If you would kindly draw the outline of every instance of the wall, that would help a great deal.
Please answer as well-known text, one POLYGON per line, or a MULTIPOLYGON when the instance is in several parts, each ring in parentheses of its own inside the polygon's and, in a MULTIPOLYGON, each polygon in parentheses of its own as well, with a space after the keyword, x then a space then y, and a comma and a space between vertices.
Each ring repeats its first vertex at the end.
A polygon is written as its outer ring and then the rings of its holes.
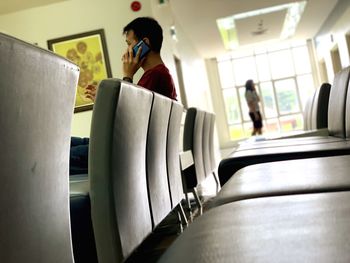
MULTIPOLYGON (((91 0, 71 0, 36 8, 29 9, 5 15, 0 16, 0 31, 32 43, 36 43, 43 48, 47 48, 47 40, 97 29, 104 28, 113 77, 121 77, 121 56, 126 48, 125 40, 122 34, 122 28, 130 21, 138 16, 151 16, 151 9, 149 0, 141 0, 142 6, 142 10, 136 13, 131 11, 129 6, 132 1, 118 0, 101 0, 97 1, 91 0)), ((74 114, 72 128, 72 135, 79 136, 89 136, 91 117, 91 111, 74 114)))
MULTIPOLYGON (((205 61, 199 54, 185 33, 180 23, 176 20, 170 3, 166 0, 164 4, 159 4, 159 0, 151 0, 151 4, 153 16, 158 20, 162 27, 164 39, 162 51, 162 56, 165 63, 169 68, 174 79, 175 85, 178 86, 178 82, 174 58, 175 55, 181 62, 188 107, 197 107, 207 111, 214 112, 216 113, 218 120, 218 112, 215 112, 212 103, 212 95, 209 83, 205 61), (175 40, 171 37, 170 30, 170 26, 175 26, 177 40, 175 40)), ((217 163, 222 158, 219 150, 219 145, 217 129, 215 127, 214 140, 215 151, 217 163)), ((214 185, 209 179, 208 183, 214 185)), ((179 95, 179 90, 177 86, 177 91, 179 95)), ((182 143, 180 140, 180 146, 182 143)))
MULTIPOLYGON (((135 13, 131 11, 129 6, 132 1, 118 0, 102 0, 98 1, 88 0, 71 0, 0 16, 0 31, 4 32, 29 42, 36 43, 43 48, 47 48, 47 40, 78 33, 104 28, 113 77, 121 77, 121 65, 120 58, 126 47, 124 38, 121 31, 127 23, 138 16, 153 16, 158 19, 164 30, 164 41, 162 53, 164 61, 169 68, 177 86, 177 76, 173 55, 177 56, 181 61, 186 92, 189 106, 199 107, 206 110, 212 110, 211 98, 204 61, 198 54, 191 44, 178 23, 172 19, 173 15, 169 4, 160 5, 158 0, 141 0, 142 6, 141 11, 135 13), (170 36, 170 28, 172 24, 176 25, 178 40, 176 43, 170 36)), ((73 116, 72 135, 79 136, 89 136, 92 111, 81 112, 73 116)), ((141 76, 141 72, 134 78, 137 79, 141 76)))
POLYGON ((331 83, 333 82, 334 74, 334 69, 332 64, 331 53, 332 49, 338 47, 339 52, 340 56, 341 67, 343 68, 349 66, 350 64, 349 56, 350 52, 346 42, 346 34, 350 32, 350 23, 349 19, 350 13, 350 2, 346 2, 346 7, 343 0, 338 4, 342 4, 341 9, 336 7, 330 17, 331 18, 337 17, 337 20, 332 19, 332 25, 327 24, 327 31, 323 30, 317 35, 315 39, 317 52, 318 61, 324 60, 326 65, 328 81, 331 83))
POLYGON ((162 56, 165 63, 169 68, 173 76, 175 84, 178 89, 178 82, 174 60, 174 56, 180 59, 181 63, 186 93, 189 107, 198 107, 204 110, 213 111, 210 92, 204 60, 200 56, 184 32, 181 26, 175 18, 170 3, 166 0, 164 4, 159 4, 159 0, 151 0, 151 4, 153 16, 158 20, 162 27, 164 39, 162 51, 162 56), (177 41, 172 38, 170 32, 170 27, 175 25, 176 31, 177 41))

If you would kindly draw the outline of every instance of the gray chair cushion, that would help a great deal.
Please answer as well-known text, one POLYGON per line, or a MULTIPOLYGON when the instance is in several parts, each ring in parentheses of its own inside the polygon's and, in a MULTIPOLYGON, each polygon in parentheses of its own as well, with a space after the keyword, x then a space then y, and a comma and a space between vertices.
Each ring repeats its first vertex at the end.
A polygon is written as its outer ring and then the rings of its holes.
POLYGON ((304 126, 304 130, 311 130, 311 116, 313 103, 316 92, 314 92, 307 100, 304 111, 303 112, 304 126))
POLYGON ((183 151, 191 150, 193 155, 194 162, 196 174, 192 176, 196 177, 188 180, 192 182, 187 184, 189 186, 193 182, 197 181, 197 185, 205 180, 205 172, 203 160, 203 126, 205 113, 197 108, 189 108, 186 113, 185 123, 184 128, 183 147, 183 151))
POLYGON ((153 94, 146 90, 115 79, 101 81, 98 91, 93 113, 89 152, 89 174, 91 187, 90 194, 92 211, 91 211, 98 258, 99 262, 119 262, 127 258, 152 230, 152 222, 149 207, 146 177, 146 146, 148 126, 153 98, 153 94))
POLYGON ((73 262, 69 217, 69 187, 68 183, 70 136, 76 86, 79 74, 78 67, 66 60, 46 50, 0 33, 0 142, 2 153, 0 157, 0 236, 1 244, 0 249, 1 261, 7 263, 30 262, 44 263, 51 262, 73 262))
POLYGON ((348 173, 350 169, 350 156, 334 156, 336 157, 313 158, 309 159, 285 161, 252 165, 239 170, 222 188, 216 197, 212 201, 210 205, 212 207, 235 201, 246 199, 261 197, 283 195, 306 193, 324 192, 331 191, 350 190, 350 177, 348 173))
POLYGON ((265 148, 248 150, 235 152, 229 157, 221 161, 219 167, 219 177, 221 186, 224 185, 235 172, 244 167, 255 164, 278 161, 295 159, 299 159, 340 155, 345 155, 350 154, 350 141, 345 141, 324 143, 322 144, 312 144, 291 146, 283 147, 265 148))
POLYGON ((167 135, 170 113, 172 102, 171 100, 155 93, 154 95, 150 119, 147 138, 146 158, 147 166, 146 164, 147 174, 147 182, 149 194, 149 199, 152 217, 153 227, 157 226, 166 216, 171 210, 171 204, 166 165, 166 153, 167 135))
POLYGON ((180 163, 179 154, 179 144, 181 121, 183 113, 183 106, 175 101, 172 101, 172 106, 170 114, 168 131, 167 138, 167 147, 166 151, 167 159, 167 166, 168 178, 170 193, 171 198, 172 208, 175 208, 177 204, 179 204, 184 197, 184 190, 182 184, 180 163))
POLYGON ((214 113, 211 113, 210 131, 209 138, 209 147, 211 163, 211 170, 214 171, 217 169, 217 164, 215 154, 214 138, 215 126, 215 121, 216 117, 214 113))
POLYGON ((328 127, 328 113, 329 99, 331 87, 331 85, 327 83, 323 83, 319 89, 317 89, 312 109, 311 122, 311 130, 326 128, 328 127))
POLYGON ((231 262, 323 262, 350 262, 349 241, 350 226, 349 222, 350 210, 349 202, 350 192, 338 192, 336 193, 327 193, 273 197, 254 199, 236 202, 211 209, 191 224, 179 238, 172 244, 159 261, 168 263, 175 262, 208 263, 231 262))
POLYGON ((213 171, 211 166, 210 151, 210 133, 211 119, 212 115, 208 112, 204 112, 204 118, 202 134, 203 143, 202 147, 203 151, 203 161, 205 173, 206 178, 207 177, 211 175, 213 171))
POLYGON ((345 138, 346 134, 345 129, 345 115, 347 94, 349 81, 350 67, 347 67, 335 75, 333 84, 330 93, 329 98, 328 119, 328 123, 329 135, 333 136, 345 138))

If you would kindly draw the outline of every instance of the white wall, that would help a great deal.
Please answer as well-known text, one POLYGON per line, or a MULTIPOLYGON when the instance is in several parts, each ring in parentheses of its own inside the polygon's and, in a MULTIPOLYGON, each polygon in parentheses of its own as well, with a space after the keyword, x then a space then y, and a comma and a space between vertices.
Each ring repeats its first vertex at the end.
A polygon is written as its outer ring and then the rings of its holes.
POLYGON ((341 15, 335 24, 330 31, 323 35, 316 38, 317 48, 317 56, 319 61, 324 60, 326 64, 328 80, 331 84, 333 82, 334 72, 330 53, 332 49, 337 45, 340 55, 341 64, 342 68, 346 67, 350 65, 349 56, 350 52, 348 49, 346 42, 346 34, 350 32, 350 19, 349 21, 350 13, 350 5, 345 12, 341 15))
POLYGON ((168 67, 174 79, 175 85, 178 86, 176 71, 174 60, 174 55, 181 60, 181 64, 188 103, 188 107, 198 107, 204 110, 212 111, 213 110, 205 63, 184 32, 181 26, 174 17, 170 2, 165 1, 165 4, 159 4, 159 0, 151 0, 152 12, 154 17, 158 20, 162 27, 164 39, 162 51, 162 56, 165 63, 168 67), (170 36, 170 27, 175 25, 178 40, 176 41, 170 36))
MULTIPOLYGON (((182 27, 175 17, 171 8, 171 2, 165 1, 165 4, 159 4, 159 0, 151 0, 151 3, 153 15, 159 22, 163 29, 164 41, 162 51, 162 55, 164 62, 168 67, 174 79, 175 85, 178 86, 176 71, 174 60, 174 55, 181 60, 182 69, 184 82, 188 105, 188 107, 197 107, 207 111, 216 113, 217 119, 219 118, 218 113, 214 112, 212 97, 205 61, 199 54, 185 33, 182 27), (177 41, 172 38, 170 34, 170 27, 174 25, 176 29, 177 41)), ((217 162, 222 158, 219 150, 219 145, 217 133, 217 129, 215 129, 214 140, 214 144, 216 151, 216 158, 217 162)), ((177 97, 180 101, 180 96, 177 97)))
MULTIPOLYGON (((162 53, 164 61, 169 68, 177 86, 177 79, 174 58, 175 54, 181 61, 186 92, 189 106, 199 107, 205 110, 213 110, 204 60, 199 55, 183 32, 180 25, 172 19, 173 15, 169 4, 160 5, 158 0, 141 0, 142 8, 140 12, 132 12, 129 5, 132 1, 116 0, 70 0, 46 6, 29 9, 22 11, 0 16, 0 31, 4 32, 29 42, 36 43, 43 48, 47 48, 47 40, 102 28, 105 30, 107 45, 113 77, 120 77, 122 68, 120 58, 126 47, 124 38, 122 34, 122 28, 133 19, 139 16, 153 16, 158 19, 164 30, 164 41, 162 53), (179 41, 175 42, 170 35, 170 27, 174 23, 176 27, 179 41)), ((89 136, 92 111, 88 111, 74 114, 72 126, 72 135, 79 136, 89 136)), ((141 76, 142 72, 138 73, 136 80, 141 76)))
MULTIPOLYGON (((34 8, 18 12, 0 16, 0 31, 11 35, 31 43, 36 43, 43 48, 47 48, 47 40, 65 36, 103 28, 105 31, 107 45, 113 77, 121 77, 121 56, 126 48, 125 40, 122 34, 122 30, 125 25, 133 19, 139 16, 151 16, 150 0, 141 0, 142 8, 139 12, 132 12, 130 8, 131 1, 119 0, 70 0, 42 7, 34 8)), ((91 111, 74 114, 72 126, 72 135, 81 136, 89 136, 91 117, 91 111)))

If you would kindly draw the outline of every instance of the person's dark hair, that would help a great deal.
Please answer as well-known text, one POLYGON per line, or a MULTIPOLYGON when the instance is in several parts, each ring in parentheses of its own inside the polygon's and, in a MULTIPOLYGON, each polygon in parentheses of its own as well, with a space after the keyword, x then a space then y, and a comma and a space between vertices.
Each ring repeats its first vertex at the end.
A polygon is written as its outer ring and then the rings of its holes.
POLYGON ((253 90, 254 86, 254 84, 253 80, 247 80, 245 84, 246 89, 249 90, 253 90))
POLYGON ((158 22, 154 19, 150 17, 140 17, 135 19, 125 26, 123 30, 123 34, 125 34, 132 29, 134 33, 138 40, 141 40, 146 37, 150 40, 151 51, 152 50, 159 53, 162 46, 163 38, 163 32, 161 27, 158 22))

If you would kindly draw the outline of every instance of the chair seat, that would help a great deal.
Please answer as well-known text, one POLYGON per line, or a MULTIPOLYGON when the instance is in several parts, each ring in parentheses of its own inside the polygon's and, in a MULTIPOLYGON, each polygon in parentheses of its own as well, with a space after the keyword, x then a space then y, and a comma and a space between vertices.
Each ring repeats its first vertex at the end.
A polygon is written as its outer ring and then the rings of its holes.
POLYGON ((192 223, 189 227, 172 245, 165 253, 159 262, 198 262, 205 263, 228 262, 328 262, 350 262, 349 243, 350 223, 349 225, 350 207, 349 203, 350 192, 337 192, 335 193, 326 193, 263 198, 246 200, 223 205, 209 211, 192 223))
POLYGON ((350 190, 350 176, 348 172, 350 169, 350 156, 338 156, 334 157, 314 158, 308 159, 296 160, 259 164, 246 167, 237 172, 222 188, 218 195, 211 202, 210 207, 216 206, 235 201, 246 199, 270 196, 285 195, 305 193, 311 193, 331 191, 350 190))

